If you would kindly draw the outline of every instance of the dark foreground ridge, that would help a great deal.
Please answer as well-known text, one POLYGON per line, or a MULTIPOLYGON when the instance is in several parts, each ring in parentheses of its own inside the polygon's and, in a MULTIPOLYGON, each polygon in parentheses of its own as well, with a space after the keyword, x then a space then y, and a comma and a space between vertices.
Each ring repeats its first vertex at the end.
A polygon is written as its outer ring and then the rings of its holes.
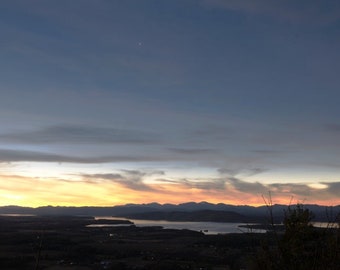
POLYGON ((295 270, 338 270, 340 258, 340 229, 333 225, 323 229, 314 227, 311 223, 313 213, 300 205, 288 207, 285 211, 282 225, 278 227, 274 224, 266 224, 273 227, 266 233, 258 234, 246 229, 240 234, 206 235, 202 232, 183 230, 165 229, 159 226, 145 227, 137 227, 131 222, 127 220, 99 220, 89 216, 59 216, 55 215, 41 216, 22 216, 4 215, 0 216, 0 269, 13 270, 24 269, 47 270, 77 270, 122 269, 126 270, 169 269, 231 270, 238 269, 261 270, 265 269, 278 270, 286 269, 295 270))
MULTIPOLYGON (((215 269, 240 269, 243 265, 249 249, 255 241, 260 241, 259 236, 250 237, 246 234, 234 235, 205 235, 201 232, 186 230, 163 229, 162 227, 137 227, 133 225, 127 226, 127 221, 114 221, 118 226, 120 222, 126 226, 102 227, 87 227, 96 222, 92 217, 50 216, 1 216, 0 221, 0 269, 12 270, 17 269, 43 269, 52 270, 73 269, 84 270, 95 269, 215 269)), ((110 220, 101 220, 100 223, 108 223, 110 220)))

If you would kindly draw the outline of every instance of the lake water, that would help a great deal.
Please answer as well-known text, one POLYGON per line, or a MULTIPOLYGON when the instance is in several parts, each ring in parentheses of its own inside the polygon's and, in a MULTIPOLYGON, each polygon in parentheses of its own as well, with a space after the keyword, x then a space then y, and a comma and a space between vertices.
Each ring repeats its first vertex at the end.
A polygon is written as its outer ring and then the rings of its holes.
MULTIPOLYGON (((245 228, 240 228, 239 225, 250 225, 243 223, 230 223, 208 222, 185 222, 175 221, 153 220, 146 220, 128 219, 132 222, 137 226, 161 226, 165 229, 187 229, 197 231, 201 231, 207 234, 216 234, 237 233, 241 233, 250 232, 250 230, 245 228)), ((125 218, 109 217, 101 217, 97 216, 99 217, 94 217, 98 220, 102 219, 113 220, 119 220, 125 218)), ((103 224, 95 224, 90 227, 113 226, 118 226, 116 225, 104 225, 105 221, 103 221, 103 224)), ((265 233, 265 230, 252 230, 251 232, 265 233)))

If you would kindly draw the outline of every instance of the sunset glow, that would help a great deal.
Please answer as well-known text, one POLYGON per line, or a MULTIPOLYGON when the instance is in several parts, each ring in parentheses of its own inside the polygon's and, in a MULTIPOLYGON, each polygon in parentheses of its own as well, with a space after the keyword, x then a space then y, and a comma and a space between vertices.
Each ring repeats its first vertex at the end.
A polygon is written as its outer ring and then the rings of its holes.
POLYGON ((18 205, 35 207, 44 205, 63 206, 105 206, 120 205, 133 202, 136 203, 149 203, 153 202, 178 204, 187 201, 193 201, 197 202, 206 201, 213 203, 222 203, 240 205, 262 205, 265 203, 263 196, 267 198, 270 190, 274 203, 286 204, 293 200, 295 202, 311 202, 324 205, 335 205, 332 197, 332 193, 327 187, 323 186, 308 187, 308 185, 302 185, 297 189, 295 184, 286 184, 281 187, 277 187, 263 186, 262 191, 242 190, 236 186, 228 183, 224 189, 204 189, 197 187, 188 187, 186 183, 158 184, 153 183, 149 185, 143 190, 135 190, 118 183, 102 180, 97 181, 88 179, 78 180, 68 180, 56 178, 37 178, 13 176, 2 176, 0 190, 0 205, 18 205), (302 190, 308 190, 308 197, 303 195, 302 190), (312 202, 309 197, 314 197, 312 202))

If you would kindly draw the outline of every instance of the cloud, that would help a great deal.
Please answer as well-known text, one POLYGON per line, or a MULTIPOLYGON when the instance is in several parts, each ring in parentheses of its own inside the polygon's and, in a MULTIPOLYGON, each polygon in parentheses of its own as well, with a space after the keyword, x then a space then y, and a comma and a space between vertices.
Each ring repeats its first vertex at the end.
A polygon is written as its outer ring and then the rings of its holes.
POLYGON ((271 192, 274 200, 283 203, 289 203, 290 198, 294 198, 301 201, 316 202, 327 202, 328 205, 331 199, 335 203, 339 201, 340 187, 340 182, 328 183, 320 183, 320 186, 316 183, 310 184, 312 183, 278 183, 266 184, 259 182, 244 181, 238 177, 225 177, 206 179, 192 179, 186 178, 180 179, 168 178, 156 179, 160 186, 163 184, 170 187, 176 187, 177 190, 190 190, 194 189, 203 194, 208 194, 212 192, 218 196, 222 196, 224 194, 232 198, 237 199, 243 196, 245 198, 252 198, 259 203, 262 201, 262 195, 267 194, 271 192))
POLYGON ((318 188, 314 187, 318 183, 313 183, 313 186, 308 183, 279 183, 263 184, 259 182, 249 182, 233 177, 228 177, 226 183, 232 186, 236 190, 241 192, 245 194, 265 194, 270 191, 274 196, 281 197, 294 197, 298 199, 307 200, 311 201, 314 200, 329 200, 330 198, 334 198, 339 200, 340 188, 340 182, 320 182, 322 188, 318 188))
POLYGON ((301 22, 323 24, 331 23, 340 20, 340 3, 336 1, 303 0, 301 1, 291 0, 279 0, 275 1, 269 0, 227 0, 229 1, 221 0, 202 0, 201 3, 205 6, 219 8, 228 10, 237 11, 254 14, 262 14, 277 18, 294 23, 301 22))
POLYGON ((130 170, 122 169, 121 171, 128 175, 134 176, 138 176, 142 177, 142 176, 146 175, 146 173, 138 170, 130 170))
POLYGON ((234 188, 239 191, 246 193, 259 194, 259 193, 262 194, 266 193, 268 191, 268 187, 258 182, 247 182, 234 177, 229 177, 226 182, 230 184, 234 188))
POLYGON ((107 181, 111 181, 133 191, 151 191, 155 194, 169 194, 175 191, 178 196, 192 192, 201 194, 207 196, 214 194, 222 198, 226 195, 236 199, 244 196, 244 198, 256 198, 259 203, 262 199, 262 195, 271 192, 274 199, 286 204, 292 197, 298 200, 325 202, 334 204, 338 204, 339 200, 340 186, 340 182, 329 182, 311 185, 308 183, 285 183, 263 184, 259 182, 250 182, 234 177, 226 177, 205 179, 175 178, 158 178, 152 185, 147 183, 147 177, 153 173, 135 170, 137 171, 115 174, 102 174, 86 175, 91 178, 92 183, 100 179, 107 181))
POLYGON ((242 168, 236 167, 234 168, 221 168, 217 169, 218 172, 223 175, 234 176, 241 174, 245 176, 253 176, 268 171, 267 169, 261 168, 242 168))
POLYGON ((124 178, 121 174, 115 173, 110 173, 106 174, 82 174, 81 176, 85 178, 98 179, 111 180, 124 179, 124 178))
MULTIPOLYGON (((227 183, 229 184, 235 189, 242 192, 247 193, 251 193, 264 194, 268 192, 269 191, 273 191, 280 193, 286 193, 289 189, 289 192, 292 192, 293 187, 302 186, 307 188, 310 189, 307 185, 301 185, 289 183, 283 183, 285 184, 280 183, 270 184, 263 184, 259 182, 250 182, 234 177, 227 177, 227 183)), ((302 189, 298 190, 295 189, 295 191, 302 191, 300 190, 302 189)), ((303 191, 303 195, 305 194, 303 191)))
POLYGON ((268 187, 269 190, 279 193, 291 195, 292 194, 298 195, 300 198, 301 196, 305 198, 310 196, 313 192, 313 191, 318 190, 320 193, 320 190, 309 186, 308 184, 300 183, 276 183, 272 184, 269 184, 268 187))
POLYGON ((321 184, 323 184, 327 186, 327 189, 332 195, 339 196, 340 192, 340 182, 321 182, 321 184))
POLYGON ((240 171, 240 169, 236 168, 219 168, 217 171, 221 174, 226 174, 232 176, 233 176, 237 175, 240 171))
POLYGON ((205 190, 224 190, 225 188, 226 179, 218 178, 214 179, 208 180, 201 181, 203 180, 190 180, 184 179, 181 181, 184 185, 189 187, 191 188, 195 188, 205 190))
POLYGON ((181 186, 183 186, 187 188, 193 188, 203 190, 225 190, 225 184, 227 180, 223 178, 202 179, 189 179, 185 178, 177 179, 171 179, 161 178, 156 180, 159 181, 157 182, 164 183, 177 184, 181 186))
POLYGON ((9 133, 0 135, 0 140, 7 142, 17 143, 32 144, 61 143, 84 144, 112 144, 116 143, 139 144, 146 144, 158 142, 159 138, 156 134, 146 133, 141 131, 99 127, 80 126, 72 125, 59 125, 55 126, 52 126, 33 131, 19 132, 9 133))
POLYGON ((172 152, 182 154, 194 155, 201 154, 206 154, 215 153, 218 151, 214 149, 197 148, 193 148, 189 149, 185 148, 167 148, 172 152))
POLYGON ((142 162, 159 161, 164 160, 159 157, 137 156, 113 156, 91 157, 84 157, 68 156, 48 153, 31 151, 20 151, 16 150, 0 149, 0 163, 21 162, 50 162, 73 163, 82 163, 86 164, 97 163, 123 162, 142 162))
POLYGON ((149 170, 143 171, 139 170, 135 170, 121 169, 120 171, 127 175, 138 176, 142 177, 148 175, 146 176, 159 175, 165 175, 165 172, 161 170, 149 170))
POLYGON ((268 171, 267 169, 261 168, 252 168, 250 169, 249 170, 249 174, 247 175, 251 176, 255 175, 268 171))
POLYGON ((142 171, 134 170, 120 170, 123 172, 120 174, 113 173, 105 174, 85 174, 79 175, 87 181, 85 182, 95 182, 95 180, 101 180, 110 181, 121 185, 131 190, 142 191, 154 191, 155 189, 151 186, 145 183, 144 181, 144 177, 151 174, 142 171))
POLYGON ((257 150, 253 150, 251 151, 252 153, 261 154, 269 155, 282 153, 284 151, 274 150, 263 149, 259 149, 257 150))

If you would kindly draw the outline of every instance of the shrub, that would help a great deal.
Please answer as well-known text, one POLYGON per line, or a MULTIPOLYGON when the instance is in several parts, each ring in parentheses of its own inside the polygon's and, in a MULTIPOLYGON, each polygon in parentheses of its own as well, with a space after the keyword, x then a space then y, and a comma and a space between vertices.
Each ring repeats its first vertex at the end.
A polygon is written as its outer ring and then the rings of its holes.
POLYGON ((338 262, 340 261, 340 228, 336 228, 331 226, 323 229, 313 227, 311 222, 314 216, 312 212, 301 204, 296 205, 288 207, 284 212, 284 217, 283 222, 285 230, 282 234, 275 233, 276 244, 272 245, 268 244, 269 242, 263 244, 256 254, 252 267, 254 269, 268 269, 311 270, 339 270, 338 262))

